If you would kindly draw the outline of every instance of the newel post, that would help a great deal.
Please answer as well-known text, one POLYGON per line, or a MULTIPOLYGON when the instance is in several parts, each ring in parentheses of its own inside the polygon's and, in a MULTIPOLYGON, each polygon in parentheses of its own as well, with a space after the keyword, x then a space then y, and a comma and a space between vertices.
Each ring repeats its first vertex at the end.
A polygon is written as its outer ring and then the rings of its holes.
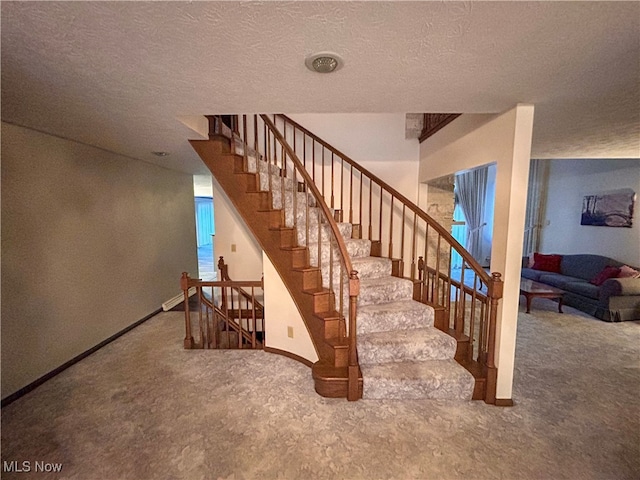
POLYGON ((359 389, 359 368, 357 354, 357 335, 356 328, 357 300, 359 293, 359 283, 358 272, 354 270, 350 272, 349 283, 349 354, 348 377, 348 388, 347 399, 354 402, 360 398, 359 389))
POLYGON ((227 265, 225 263, 223 256, 219 256, 219 260, 217 265, 220 273, 220 280, 223 281, 227 281, 229 280, 228 275, 227 265))
POLYGON ((419 258, 418 256, 418 280, 422 280, 422 276, 424 275, 424 257, 423 259, 421 255, 419 258))
POLYGON ((493 272, 491 284, 488 293, 490 300, 489 322, 486 364, 487 370, 487 381, 485 397, 485 402, 489 404, 495 404, 496 400, 497 372, 497 368, 495 364, 496 334, 497 315, 498 303, 503 295, 503 284, 500 273, 493 272))
POLYGON ((190 280, 188 272, 183 272, 181 277, 180 284, 183 291, 184 299, 185 323, 185 330, 184 349, 192 349, 194 344, 194 340, 191 331, 190 313, 189 306, 189 284, 190 280))

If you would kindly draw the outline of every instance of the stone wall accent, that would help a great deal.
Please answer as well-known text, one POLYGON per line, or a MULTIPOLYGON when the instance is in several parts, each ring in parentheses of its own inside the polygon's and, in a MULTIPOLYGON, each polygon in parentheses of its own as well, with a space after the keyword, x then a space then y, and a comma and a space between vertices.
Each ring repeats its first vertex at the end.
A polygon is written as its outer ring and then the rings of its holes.
MULTIPOLYGON (((453 215, 455 206, 454 187, 454 175, 448 175, 428 182, 427 203, 426 212, 440 224, 450 233, 453 222, 453 215)), ((430 231, 428 241, 427 257, 425 260, 428 266, 435 268, 436 262, 438 235, 434 232, 430 231)), ((450 258, 449 249, 444 247, 444 243, 441 242, 441 247, 439 267, 440 271, 447 272, 450 258)))

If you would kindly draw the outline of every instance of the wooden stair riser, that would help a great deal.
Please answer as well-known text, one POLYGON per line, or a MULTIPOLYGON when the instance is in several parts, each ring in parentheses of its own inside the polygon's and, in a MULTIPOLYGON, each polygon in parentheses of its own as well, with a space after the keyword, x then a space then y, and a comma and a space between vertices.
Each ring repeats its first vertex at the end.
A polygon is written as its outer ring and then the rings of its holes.
POLYGON ((339 337, 343 333, 344 329, 344 321, 337 312, 325 312, 325 313, 317 315, 322 321, 324 326, 324 339, 328 340, 339 337))
POLYGON ((402 278, 403 276, 403 264, 402 260, 398 259, 392 259, 392 270, 391 275, 393 276, 402 278))
POLYGON ((230 144, 227 138, 223 136, 218 134, 210 134, 209 138, 212 142, 213 146, 210 150, 211 153, 217 156, 226 155, 233 155, 230 144))
POLYGON ((246 163, 246 159, 242 157, 237 156, 237 154, 234 154, 234 173, 251 173, 248 170, 246 163))
POLYGON ((308 251, 306 247, 298 247, 291 250, 291 268, 296 269, 300 269, 310 267, 308 251))
POLYGON ((336 367, 348 367, 348 344, 345 343, 343 344, 334 343, 330 341, 329 343, 334 349, 334 358, 333 365, 336 367))
POLYGON ((448 311, 444 307, 440 306, 433 306, 434 310, 434 327, 440 329, 441 331, 448 332, 448 311))
POLYGON ((452 337, 456 339, 457 345, 456 351, 454 359, 460 362, 463 361, 471 360, 470 343, 470 338, 466 335, 462 334, 458 334, 454 329, 448 329, 448 334, 452 337))
POLYGON ((333 299, 333 294, 329 290, 323 289, 319 291, 306 292, 312 299, 313 304, 314 312, 321 312, 332 311, 335 307, 333 299))
POLYGON ((271 192, 266 192, 260 189, 260 178, 257 174, 253 173, 236 173, 238 176, 238 178, 244 178, 247 185, 246 192, 251 193, 266 193, 269 197, 269 203, 263 208, 266 210, 271 210, 271 192))
MULTIPOLYGON (((348 394, 348 367, 335 367, 331 365, 324 364, 323 362, 318 362, 312 366, 312 376, 314 380, 315 389, 317 393, 324 397, 331 398, 346 398, 348 394)), ((358 398, 362 398, 363 386, 362 374, 359 371, 358 388, 358 398)))
POLYGON ((380 241, 371 241, 371 251, 370 255, 376 257, 381 257, 382 255, 382 245, 380 241))
POLYGON ((280 248, 288 248, 297 246, 296 229, 283 227, 279 230, 280 234, 280 248))
POLYGON ((421 281, 416 279, 417 280, 413 280, 413 300, 420 302, 421 301, 422 293, 422 283, 421 281))
POLYGON ((279 209, 277 210, 269 210, 269 220, 268 225, 270 229, 274 230, 278 230, 285 225, 284 211, 279 209))
POLYGON ((314 290, 318 289, 322 287, 322 282, 321 280, 320 269, 311 267, 313 268, 300 269, 296 269, 302 274, 302 286, 303 290, 314 290))
POLYGON ((253 191, 255 192, 247 191, 246 195, 250 196, 254 196, 257 200, 256 200, 258 207, 258 211, 263 212, 267 212, 271 210, 270 206, 271 202, 271 198, 269 192, 253 191))

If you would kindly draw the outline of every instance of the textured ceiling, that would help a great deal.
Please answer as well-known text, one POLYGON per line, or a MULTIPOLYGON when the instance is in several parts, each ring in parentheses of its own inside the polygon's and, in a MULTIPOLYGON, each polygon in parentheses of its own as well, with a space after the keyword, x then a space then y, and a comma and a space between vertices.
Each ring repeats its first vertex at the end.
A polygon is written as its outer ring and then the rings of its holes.
POLYGON ((194 174, 204 169, 185 139, 195 136, 177 117, 213 113, 258 112, 312 113, 317 112, 439 112, 491 113, 505 111, 520 102, 535 104, 534 158, 640 157, 640 2, 96 2, 1 2, 2 28, 2 121, 19 124, 194 174), (303 66, 306 55, 325 50, 334 51, 344 59, 345 67, 331 75, 314 74, 303 66), (169 150, 171 157, 153 158, 150 151, 169 150))

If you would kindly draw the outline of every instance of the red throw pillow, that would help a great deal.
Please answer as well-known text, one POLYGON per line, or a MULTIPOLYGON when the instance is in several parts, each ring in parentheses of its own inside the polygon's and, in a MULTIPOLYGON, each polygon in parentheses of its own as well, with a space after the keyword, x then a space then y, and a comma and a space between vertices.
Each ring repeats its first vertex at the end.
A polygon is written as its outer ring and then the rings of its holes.
POLYGON ((531 269, 559 273, 560 273, 560 268, 562 257, 561 255, 553 254, 547 255, 536 253, 534 253, 534 263, 531 269))
POLYGON ((596 275, 590 282, 592 284, 598 286, 602 285, 607 279, 617 277, 620 272, 620 268, 612 266, 606 266, 603 270, 596 275))

